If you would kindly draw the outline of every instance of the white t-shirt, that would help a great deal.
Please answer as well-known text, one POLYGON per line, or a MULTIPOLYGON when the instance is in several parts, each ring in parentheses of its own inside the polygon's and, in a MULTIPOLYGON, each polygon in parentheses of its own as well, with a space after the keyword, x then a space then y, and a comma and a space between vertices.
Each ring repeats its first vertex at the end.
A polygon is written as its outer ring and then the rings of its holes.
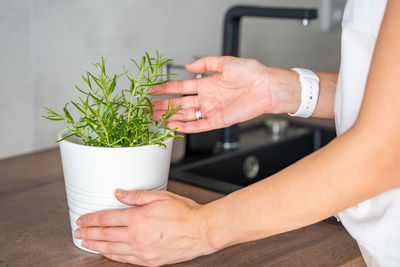
MULTIPOLYGON (((370 64, 376 41, 386 6, 386 0, 348 0, 346 6, 342 24, 342 56, 335 101, 335 119, 338 136, 352 127, 358 115, 363 97, 370 64)), ((370 199, 339 213, 339 217, 345 227, 358 243, 365 260, 368 266, 400 266, 400 188, 397 188, 370 199)))

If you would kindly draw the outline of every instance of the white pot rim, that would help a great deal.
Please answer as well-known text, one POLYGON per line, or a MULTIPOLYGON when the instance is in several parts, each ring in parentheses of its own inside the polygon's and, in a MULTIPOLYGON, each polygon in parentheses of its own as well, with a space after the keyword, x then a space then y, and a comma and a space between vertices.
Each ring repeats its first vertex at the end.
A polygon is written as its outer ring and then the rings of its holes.
MULTIPOLYGON (((163 148, 157 145, 145 145, 129 147, 104 147, 90 146, 83 144, 76 143, 70 140, 67 140, 70 138, 64 140, 58 143, 64 143, 73 146, 85 148, 96 149, 106 150, 106 149, 110 150, 123 149, 142 149, 148 147, 152 147, 163 148)), ((58 133, 57 138, 57 140, 59 140, 65 137, 67 132, 69 132, 68 128, 63 130, 58 133)), ((170 143, 172 143, 174 138, 169 138, 163 142, 167 147, 170 143)))

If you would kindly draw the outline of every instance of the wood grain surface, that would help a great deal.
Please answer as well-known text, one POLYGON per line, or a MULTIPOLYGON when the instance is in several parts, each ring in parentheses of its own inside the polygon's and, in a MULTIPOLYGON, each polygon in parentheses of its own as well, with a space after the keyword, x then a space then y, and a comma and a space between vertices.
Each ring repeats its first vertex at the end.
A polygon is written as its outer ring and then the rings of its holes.
MULTIPOLYGON (((100 256, 85 252, 75 247, 72 242, 60 156, 58 148, 0 161, 0 266, 124 266, 100 256)), ((203 256, 196 259, 172 266, 365 266, 356 243, 344 229, 321 222, 298 230, 256 241, 230 247, 211 255, 203 256)), ((170 191, 189 197, 201 203, 206 203, 223 196, 222 194, 174 181, 170 181, 169 186, 170 191)))

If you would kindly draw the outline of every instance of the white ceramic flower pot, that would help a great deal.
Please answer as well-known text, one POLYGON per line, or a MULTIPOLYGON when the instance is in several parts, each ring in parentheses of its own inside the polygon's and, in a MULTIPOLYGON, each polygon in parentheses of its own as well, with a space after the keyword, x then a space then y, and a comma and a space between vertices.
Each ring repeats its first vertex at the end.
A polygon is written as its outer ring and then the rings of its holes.
MULTIPOLYGON (((144 190, 165 190, 167 186, 172 148, 173 142, 173 138, 165 140, 166 148, 153 145, 134 147, 115 148, 95 147, 83 145, 81 140, 75 137, 71 137, 67 139, 59 142, 66 190, 72 233, 77 229, 76 220, 81 215, 101 210, 127 208, 128 206, 120 202, 115 198, 114 193, 115 189, 133 190, 137 189, 144 190)), ((81 240, 73 239, 73 243, 78 247, 83 250, 96 253, 81 246, 81 240)), ((66 130, 59 133, 59 140, 68 135, 66 130)))

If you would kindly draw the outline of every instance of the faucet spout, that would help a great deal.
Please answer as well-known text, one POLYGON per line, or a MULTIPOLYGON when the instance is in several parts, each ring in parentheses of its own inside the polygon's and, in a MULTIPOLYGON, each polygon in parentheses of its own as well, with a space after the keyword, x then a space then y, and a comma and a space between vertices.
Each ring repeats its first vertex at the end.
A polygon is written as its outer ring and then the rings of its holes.
MULTIPOLYGON (((300 20, 304 26, 308 25, 310 20, 317 18, 317 9, 284 8, 274 8, 250 6, 234 6, 227 11, 224 18, 223 39, 222 55, 227 56, 239 56, 239 39, 240 21, 242 17, 260 17, 271 18, 294 19, 300 20)), ((222 149, 227 150, 235 149, 239 147, 239 125, 234 125, 223 129, 221 143, 220 145, 222 149)))

